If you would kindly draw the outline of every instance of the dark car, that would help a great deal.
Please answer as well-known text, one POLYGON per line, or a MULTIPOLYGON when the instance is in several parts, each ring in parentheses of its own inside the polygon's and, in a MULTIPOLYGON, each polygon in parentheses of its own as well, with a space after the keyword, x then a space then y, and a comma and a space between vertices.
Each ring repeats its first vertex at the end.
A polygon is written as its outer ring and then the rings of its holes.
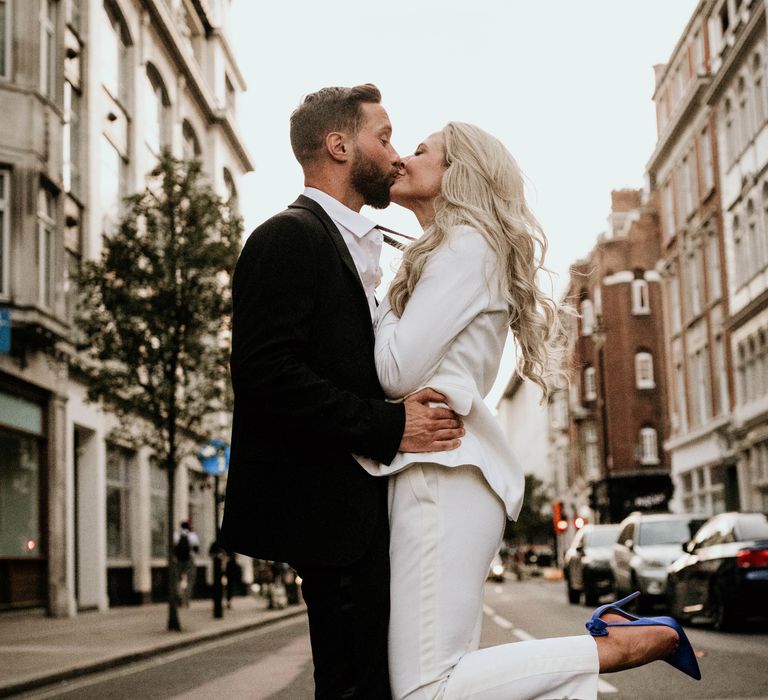
POLYGON ((671 614, 684 620, 700 615, 708 617, 715 628, 719 630, 732 627, 749 617, 768 617, 768 516, 762 513, 745 513, 731 512, 714 516, 700 528, 686 548, 686 552, 669 567, 667 594, 671 614))
POLYGON ((702 514, 649 513, 633 512, 622 521, 617 541, 613 546, 611 565, 614 578, 614 591, 619 599, 637 590, 642 594, 634 605, 642 612, 665 602, 667 567, 682 554, 684 546, 707 518, 702 514))
POLYGON ((610 565, 611 550, 619 531, 619 525, 585 525, 576 535, 565 554, 563 571, 567 590, 567 596, 570 603, 578 603, 583 592, 586 605, 597 605, 600 596, 611 590, 613 581, 610 565))

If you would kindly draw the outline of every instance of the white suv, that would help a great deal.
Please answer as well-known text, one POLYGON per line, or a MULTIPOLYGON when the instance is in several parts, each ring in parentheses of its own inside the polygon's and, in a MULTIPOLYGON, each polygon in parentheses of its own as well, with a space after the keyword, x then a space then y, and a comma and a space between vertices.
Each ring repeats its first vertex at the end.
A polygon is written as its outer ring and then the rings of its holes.
POLYGON ((642 611, 663 600, 665 595, 667 575, 667 567, 683 553, 683 547, 708 517, 700 514, 647 513, 633 512, 621 522, 617 541, 613 546, 611 562, 616 596, 620 598, 636 590, 642 592, 637 604, 642 611))

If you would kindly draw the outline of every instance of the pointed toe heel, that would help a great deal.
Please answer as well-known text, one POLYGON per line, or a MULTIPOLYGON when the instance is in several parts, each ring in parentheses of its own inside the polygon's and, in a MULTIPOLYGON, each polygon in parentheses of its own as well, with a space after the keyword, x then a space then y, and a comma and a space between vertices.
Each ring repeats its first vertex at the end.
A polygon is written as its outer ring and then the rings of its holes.
POLYGON ((610 627, 666 626, 672 628, 678 634, 678 647, 674 654, 664 660, 668 663, 682 672, 697 680, 702 679, 695 653, 683 629, 675 619, 667 616, 648 618, 635 616, 625 611, 620 607, 641 595, 638 591, 617 602, 604 605, 597 608, 585 625, 592 636, 599 637, 608 635, 610 627), (614 612, 625 618, 626 622, 607 622, 600 617, 609 612, 614 612))

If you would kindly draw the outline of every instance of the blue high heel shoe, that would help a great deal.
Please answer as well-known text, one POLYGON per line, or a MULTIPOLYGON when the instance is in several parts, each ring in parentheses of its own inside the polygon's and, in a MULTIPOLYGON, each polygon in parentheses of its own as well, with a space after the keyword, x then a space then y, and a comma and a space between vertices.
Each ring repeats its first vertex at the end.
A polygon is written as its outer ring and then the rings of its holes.
POLYGON ((663 660, 679 670, 697 680, 701 680, 701 675, 696 657, 692 647, 682 628, 677 621, 668 616, 652 617, 638 617, 624 611, 621 606, 631 601, 640 595, 639 590, 619 601, 598 607, 586 625, 587 629, 593 637, 608 636, 608 627, 625 626, 655 626, 662 625, 672 628, 677 632, 679 640, 676 652, 668 658, 663 660), (615 612, 626 618, 626 622, 603 621, 600 616, 610 611, 615 612))

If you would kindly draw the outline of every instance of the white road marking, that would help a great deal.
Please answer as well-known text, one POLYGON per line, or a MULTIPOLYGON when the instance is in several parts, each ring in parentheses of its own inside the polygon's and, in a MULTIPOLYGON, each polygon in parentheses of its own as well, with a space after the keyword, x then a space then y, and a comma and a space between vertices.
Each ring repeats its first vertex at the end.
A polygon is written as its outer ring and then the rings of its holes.
MULTIPOLYGON (((506 630, 511 630, 512 635, 521 641, 528 641, 538 639, 535 636, 520 628, 516 628, 512 622, 497 614, 493 608, 484 604, 483 609, 484 613, 490 617, 498 626, 506 630)), ((617 688, 601 678, 598 678, 598 692, 605 694, 611 694, 619 692, 617 688)))

